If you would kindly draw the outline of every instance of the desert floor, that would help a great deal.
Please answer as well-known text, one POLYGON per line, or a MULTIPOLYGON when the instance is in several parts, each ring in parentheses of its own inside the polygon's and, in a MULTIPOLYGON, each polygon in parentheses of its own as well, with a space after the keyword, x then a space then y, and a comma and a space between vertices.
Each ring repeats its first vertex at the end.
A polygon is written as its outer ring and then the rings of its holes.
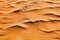
POLYGON ((0 40, 60 40, 60 0, 0 0, 0 40))

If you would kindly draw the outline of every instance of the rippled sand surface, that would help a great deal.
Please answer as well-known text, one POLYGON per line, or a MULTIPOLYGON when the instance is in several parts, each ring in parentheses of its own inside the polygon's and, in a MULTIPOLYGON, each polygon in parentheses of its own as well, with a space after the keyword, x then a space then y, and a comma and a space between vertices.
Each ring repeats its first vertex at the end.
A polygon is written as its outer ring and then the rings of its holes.
POLYGON ((0 40, 60 40, 60 0, 0 0, 0 40))

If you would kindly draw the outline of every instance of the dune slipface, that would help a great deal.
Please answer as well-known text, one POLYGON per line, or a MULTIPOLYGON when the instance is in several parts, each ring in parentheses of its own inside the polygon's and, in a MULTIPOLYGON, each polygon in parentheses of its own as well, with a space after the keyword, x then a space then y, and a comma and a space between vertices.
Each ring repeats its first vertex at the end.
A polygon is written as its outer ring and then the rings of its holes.
POLYGON ((60 0, 0 0, 0 40, 60 40, 60 0))

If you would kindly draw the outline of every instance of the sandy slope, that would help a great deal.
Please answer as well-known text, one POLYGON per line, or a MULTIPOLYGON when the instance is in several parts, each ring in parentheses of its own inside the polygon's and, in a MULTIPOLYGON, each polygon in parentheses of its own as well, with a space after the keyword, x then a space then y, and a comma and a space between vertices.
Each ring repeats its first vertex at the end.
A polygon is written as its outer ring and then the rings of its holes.
POLYGON ((0 40, 60 40, 60 0, 0 0, 0 40))

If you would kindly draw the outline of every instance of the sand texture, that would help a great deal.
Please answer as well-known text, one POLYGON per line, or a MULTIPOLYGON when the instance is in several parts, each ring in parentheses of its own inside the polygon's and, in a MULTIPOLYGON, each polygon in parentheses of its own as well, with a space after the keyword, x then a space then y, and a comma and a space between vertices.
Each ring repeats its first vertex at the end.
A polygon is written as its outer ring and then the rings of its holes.
POLYGON ((0 0, 0 40, 60 40, 60 0, 0 0))

